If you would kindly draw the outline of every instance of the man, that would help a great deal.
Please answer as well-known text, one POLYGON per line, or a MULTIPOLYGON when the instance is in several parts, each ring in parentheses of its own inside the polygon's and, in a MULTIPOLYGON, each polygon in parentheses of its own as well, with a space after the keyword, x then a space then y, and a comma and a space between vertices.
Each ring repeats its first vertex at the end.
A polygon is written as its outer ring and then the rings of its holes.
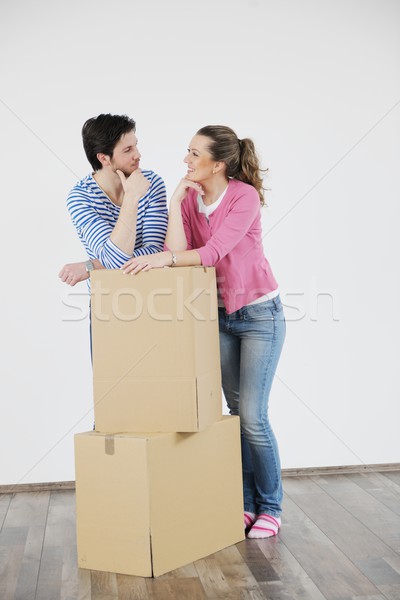
POLYGON ((68 195, 67 206, 78 235, 85 247, 89 260, 85 262, 66 264, 58 274, 62 281, 72 286, 79 282, 89 278, 90 271, 95 268, 119 269, 128 259, 136 256, 155 253, 163 250, 168 218, 165 185, 162 179, 151 170, 139 170, 139 164, 141 156, 137 147, 136 126, 135 121, 124 115, 102 114, 86 121, 82 129, 83 147, 94 172, 77 183, 68 195))

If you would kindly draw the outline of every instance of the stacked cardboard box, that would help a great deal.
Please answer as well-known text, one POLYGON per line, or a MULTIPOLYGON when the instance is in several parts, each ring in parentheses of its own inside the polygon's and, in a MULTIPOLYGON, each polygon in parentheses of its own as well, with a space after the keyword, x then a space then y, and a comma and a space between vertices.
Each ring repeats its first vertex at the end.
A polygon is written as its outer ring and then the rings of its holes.
POLYGON ((239 419, 222 415, 215 271, 211 268, 156 269, 132 277, 117 271, 99 271, 92 274, 92 323, 95 431, 75 436, 78 560, 79 567, 143 576, 156 576, 205 556, 244 539, 239 419))

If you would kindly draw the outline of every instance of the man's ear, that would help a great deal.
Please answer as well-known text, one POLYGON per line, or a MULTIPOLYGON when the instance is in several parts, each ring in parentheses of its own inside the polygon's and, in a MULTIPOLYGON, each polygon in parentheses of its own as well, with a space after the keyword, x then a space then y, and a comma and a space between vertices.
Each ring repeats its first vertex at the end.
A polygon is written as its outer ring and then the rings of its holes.
POLYGON ((110 161, 110 157, 107 155, 103 153, 97 153, 96 157, 102 166, 102 167, 107 166, 111 165, 110 161))

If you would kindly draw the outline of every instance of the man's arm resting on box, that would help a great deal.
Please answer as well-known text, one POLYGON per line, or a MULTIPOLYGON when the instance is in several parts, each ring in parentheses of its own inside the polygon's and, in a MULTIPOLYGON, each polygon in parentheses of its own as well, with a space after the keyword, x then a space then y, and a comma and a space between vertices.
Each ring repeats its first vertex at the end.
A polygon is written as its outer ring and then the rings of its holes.
MULTIPOLYGON (((81 231, 81 236, 89 245, 89 238, 104 242, 90 250, 101 259, 91 259, 95 269, 111 268, 119 268, 129 257, 134 256, 159 252, 162 248, 167 226, 168 214, 166 202, 166 194, 165 185, 162 179, 155 175, 150 184, 150 199, 143 217, 142 239, 143 245, 123 257, 122 250, 113 243, 113 235, 115 228, 111 233, 106 224, 98 225, 96 237, 93 233, 93 227, 90 236, 86 225, 85 231, 81 231), (103 229, 102 234, 98 233, 103 229)), ((72 286, 79 282, 89 278, 89 274, 85 267, 85 261, 65 265, 59 275, 62 281, 72 286)), ((98 215, 86 215, 82 219, 82 206, 77 211, 70 210, 72 218, 78 230, 78 224, 73 213, 78 214, 81 219, 92 224, 94 219, 99 219, 98 215)), ((131 229, 131 236, 134 241, 136 237, 131 229)))
POLYGON ((132 256, 136 241, 136 225, 139 200, 146 194, 151 182, 139 171, 134 171, 127 180, 121 172, 121 178, 124 178, 123 185, 124 194, 118 217, 114 225, 105 220, 91 202, 91 197, 79 188, 74 188, 68 197, 67 206, 74 225, 81 240, 89 251, 89 255, 97 257, 105 268, 119 268, 128 258, 132 256))

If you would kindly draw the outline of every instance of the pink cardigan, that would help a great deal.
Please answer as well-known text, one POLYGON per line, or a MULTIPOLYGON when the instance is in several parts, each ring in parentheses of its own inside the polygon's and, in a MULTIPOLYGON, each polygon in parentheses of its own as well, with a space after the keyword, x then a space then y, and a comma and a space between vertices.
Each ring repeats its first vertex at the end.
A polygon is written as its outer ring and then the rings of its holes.
POLYGON ((209 217, 209 222, 204 214, 198 211, 197 193, 193 189, 189 189, 181 207, 184 227, 187 241, 187 250, 196 249, 200 255, 203 266, 215 266, 216 270, 218 290, 228 313, 231 313, 262 296, 277 289, 278 285, 268 262, 263 253, 260 202, 256 189, 251 185, 231 179, 224 197, 218 208, 209 217))

